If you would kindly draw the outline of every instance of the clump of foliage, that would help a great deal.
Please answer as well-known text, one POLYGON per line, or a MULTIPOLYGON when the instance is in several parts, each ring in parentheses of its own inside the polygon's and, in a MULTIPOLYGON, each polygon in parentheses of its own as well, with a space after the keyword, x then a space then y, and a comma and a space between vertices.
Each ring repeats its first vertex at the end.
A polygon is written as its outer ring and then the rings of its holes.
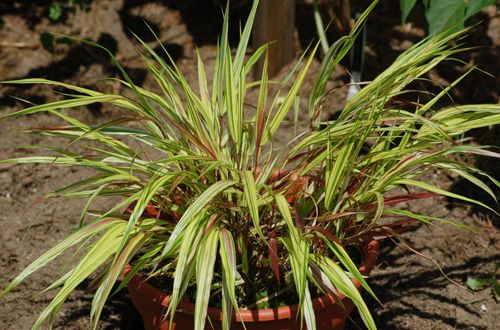
MULTIPOLYGON (((480 12, 484 8, 488 6, 494 5, 498 2, 494 0, 422 0, 421 2, 424 7, 426 20, 428 24, 428 35, 434 35, 447 31, 448 33, 457 32, 463 29, 467 21, 473 16, 480 12)), ((338 19, 344 20, 343 25, 349 25, 352 19, 350 11, 351 7, 350 0, 326 0, 325 2, 330 5, 336 4, 340 17, 332 17, 332 21, 337 22, 335 29, 340 30, 344 29, 339 24, 338 19)), ((319 7, 320 0, 313 0, 313 11, 317 32, 322 44, 323 49, 329 49, 325 26, 321 17, 321 13, 319 7)), ((399 0, 402 19, 402 23, 405 23, 408 17, 418 1, 416 0, 399 0)))
POLYGON ((65 11, 69 10, 73 10, 77 7, 81 9, 86 11, 90 10, 90 7, 92 0, 68 0, 66 1, 54 1, 50 4, 48 15, 50 19, 54 21, 58 21, 63 15, 65 11))
MULTIPOLYGON (((428 23, 428 32, 432 35, 448 30, 459 31, 464 28, 466 21, 485 7, 497 4, 497 0, 421 0, 425 8, 425 16, 428 23)), ((401 11, 403 23, 405 22, 409 14, 416 4, 418 0, 400 0, 401 11)))
POLYGON ((500 296, 500 280, 498 279, 500 267, 500 262, 496 263, 494 271, 490 277, 484 278, 486 277, 481 277, 469 276, 466 283, 469 288, 473 290, 478 290, 483 289, 487 287, 492 287, 492 293, 497 301, 500 296))
POLYGON ((259 79, 254 81, 250 74, 255 63, 266 55, 266 45, 247 57, 249 38, 258 1, 255 1, 234 54, 228 43, 228 18, 226 13, 212 77, 207 77, 203 59, 198 54, 198 77, 196 88, 191 86, 175 63, 165 54, 160 55, 144 42, 141 56, 161 91, 156 92, 136 86, 114 57, 109 54, 123 74, 122 84, 134 97, 96 91, 60 82, 34 78, 5 82, 11 84, 44 84, 66 89, 65 99, 24 109, 3 117, 12 118, 46 112, 66 122, 66 126, 32 129, 29 133, 68 139, 67 148, 32 146, 47 151, 45 155, 4 160, 0 163, 41 163, 56 166, 87 167, 97 174, 48 194, 46 199, 87 198, 79 229, 33 262, 0 293, 0 298, 70 247, 77 246, 81 255, 72 268, 46 290, 60 289, 33 326, 37 329, 47 318, 51 324, 70 292, 90 276, 96 286, 91 313, 92 324, 95 328, 104 305, 125 266, 132 261, 133 269, 118 288, 123 287, 133 274, 141 272, 153 277, 172 278, 170 317, 174 316, 178 304, 190 291, 195 301, 195 328, 204 329, 209 302, 215 299, 221 303, 225 330, 229 329, 232 313, 252 304, 248 297, 277 296, 282 292, 293 293, 300 305, 300 316, 309 329, 315 329, 315 314, 311 303, 315 294, 344 294, 353 300, 368 329, 376 327, 368 309, 351 278, 356 278, 369 293, 373 293, 346 248, 359 246, 397 221, 410 218, 432 225, 446 222, 461 226, 458 222, 415 213, 401 207, 398 203, 439 196, 447 196, 488 207, 482 203, 419 180, 419 174, 436 169, 455 173, 492 194, 481 178, 499 183, 481 171, 460 162, 458 155, 482 154, 500 156, 482 147, 460 144, 460 138, 467 130, 500 123, 500 105, 463 105, 437 111, 433 107, 460 79, 424 103, 407 104, 399 101, 406 95, 405 87, 461 49, 446 46, 461 34, 441 34, 416 44, 398 57, 393 64, 351 99, 335 121, 321 122, 327 83, 335 67, 348 51, 374 3, 363 14, 351 33, 331 46, 322 62, 306 102, 300 102, 302 87, 318 46, 312 48, 280 83, 269 80, 266 63, 259 79), (127 111, 110 122, 96 126, 83 123, 67 112, 94 103, 106 103, 127 111), (308 129, 291 138, 287 145, 276 144, 277 136, 297 123, 289 119, 294 106, 306 115, 308 129), (109 209, 91 212, 90 206, 98 198, 111 198, 109 209), (258 94, 257 102, 248 105, 247 93, 253 90, 258 94), (271 83, 280 86, 275 95, 269 94, 271 83), (84 153, 73 150, 75 143, 84 147, 84 153), (130 206, 130 214, 122 212, 130 206))
MULTIPOLYGON (((84 11, 89 11, 91 7, 92 0, 69 0, 65 1, 53 1, 50 5, 48 9, 48 16, 52 21, 56 22, 60 20, 63 16, 69 12, 73 12, 77 8, 84 11)), ((46 32, 40 33, 40 42, 43 48, 50 53, 54 53, 54 48, 56 44, 67 43, 71 41, 67 38, 55 38, 53 34, 46 32)))

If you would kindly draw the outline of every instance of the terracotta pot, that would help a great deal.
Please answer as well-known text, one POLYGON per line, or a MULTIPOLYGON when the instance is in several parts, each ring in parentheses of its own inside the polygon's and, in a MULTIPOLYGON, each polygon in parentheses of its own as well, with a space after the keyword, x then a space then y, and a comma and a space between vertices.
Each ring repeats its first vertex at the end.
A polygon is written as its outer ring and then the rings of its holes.
MULTIPOLYGON (((146 330, 169 330, 169 319, 164 316, 170 300, 170 296, 149 284, 144 277, 135 275, 130 281, 127 286, 131 299, 143 318, 144 325, 146 330)), ((276 330, 295 329, 300 329, 300 317, 298 318, 299 305, 282 307, 256 310, 241 310, 240 315, 247 329, 257 329, 261 330, 268 329, 276 330)), ((333 296, 329 294, 314 299, 313 304, 316 314, 317 329, 322 330, 343 329, 347 318, 354 308, 353 302, 342 294, 340 295, 344 308, 337 304, 333 296)), ((171 329, 186 330, 194 328, 194 316, 195 304, 183 300, 177 308, 171 329)), ((366 245, 364 262, 359 271, 364 275, 368 275, 373 268, 379 253, 379 241, 372 240, 366 245)), ((222 329, 222 309, 209 307, 206 329, 222 329)), ((234 314, 231 329, 244 329, 239 321, 241 319, 234 314)), ((360 289, 361 285, 354 278, 353 283, 360 289)), ((124 271, 124 275, 132 268, 128 267, 124 271)))

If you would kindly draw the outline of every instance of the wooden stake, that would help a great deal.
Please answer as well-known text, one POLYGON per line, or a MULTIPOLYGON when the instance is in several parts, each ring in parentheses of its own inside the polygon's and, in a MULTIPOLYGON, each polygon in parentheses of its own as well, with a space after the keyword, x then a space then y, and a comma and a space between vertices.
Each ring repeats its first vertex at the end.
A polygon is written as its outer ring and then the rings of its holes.
MULTIPOLYGON (((269 48, 269 76, 273 76, 278 73, 281 68, 288 63, 295 57, 294 38, 295 10, 295 0, 265 0, 260 2, 258 10, 256 14, 255 23, 253 29, 253 45, 255 49, 266 43, 273 42, 269 48)), ((263 60, 256 65, 255 75, 260 78, 262 70, 263 60)))

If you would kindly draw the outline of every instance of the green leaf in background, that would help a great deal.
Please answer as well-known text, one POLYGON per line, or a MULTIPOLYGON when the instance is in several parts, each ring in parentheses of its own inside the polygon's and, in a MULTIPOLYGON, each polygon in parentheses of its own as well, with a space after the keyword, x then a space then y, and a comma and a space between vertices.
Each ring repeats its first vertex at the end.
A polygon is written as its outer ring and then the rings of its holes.
POLYGON ((453 30, 458 30, 464 27, 465 13, 468 5, 462 0, 438 0, 440 1, 431 0, 429 7, 426 11, 425 15, 429 25, 429 34, 432 35, 436 34, 448 28, 453 27, 453 30))
POLYGON ((400 4, 402 17, 402 23, 405 23, 408 16, 411 11, 415 5, 417 0, 400 0, 400 4))
POLYGON ((465 14, 464 21, 466 20, 477 13, 483 8, 488 6, 495 5, 496 1, 497 0, 471 0, 467 1, 467 9, 465 14))
POLYGON ((472 277, 468 276, 466 283, 468 287, 472 290, 478 290, 487 287, 492 287, 493 294, 496 298, 500 296, 500 282, 497 278, 497 275, 500 268, 500 263, 496 263, 495 270, 493 274, 490 278, 480 278, 472 277))
POLYGON ((467 285, 470 289, 475 290, 482 288, 485 286, 490 284, 491 280, 492 279, 481 279, 472 277, 468 277, 467 281, 466 282, 467 285))
POLYGON ((54 21, 57 21, 62 15, 62 9, 61 5, 57 2, 53 2, 50 6, 49 11, 49 18, 54 21))
MULTIPOLYGON (((429 26, 429 34, 431 35, 439 33, 447 29, 452 29, 450 33, 459 30, 463 28, 466 20, 479 12, 483 8, 495 4, 495 0, 421 0, 425 8, 425 16, 429 26)), ((407 19, 409 14, 416 4, 417 0, 400 0, 400 4, 403 24, 407 19)))
POLYGON ((54 52, 54 35, 50 33, 45 32, 40 35, 40 41, 44 49, 53 54, 54 52))

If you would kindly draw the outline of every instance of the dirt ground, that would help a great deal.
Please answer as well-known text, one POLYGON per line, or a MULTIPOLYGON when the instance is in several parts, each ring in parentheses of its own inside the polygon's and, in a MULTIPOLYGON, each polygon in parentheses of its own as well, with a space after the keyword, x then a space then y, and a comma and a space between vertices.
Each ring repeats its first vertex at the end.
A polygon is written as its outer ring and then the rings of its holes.
MULTIPOLYGON (((145 28, 144 20, 150 25, 191 82, 196 79, 195 44, 209 64, 214 59, 217 36, 220 29, 221 13, 216 0, 194 1, 116 1, 104 0, 94 1, 90 11, 69 11, 57 22, 49 21, 47 10, 51 1, 12 1, 0 2, 0 80, 28 77, 42 77, 69 82, 103 90, 112 90, 120 87, 102 81, 106 77, 119 75, 106 56, 97 50, 75 44, 55 44, 53 54, 41 47, 40 36, 47 31, 91 39, 114 51, 136 83, 151 88, 155 88, 134 48, 138 45, 131 37, 132 30, 153 46, 154 40, 145 28)), ((383 242, 379 264, 369 280, 383 307, 370 299, 375 320, 381 329, 498 329, 500 322, 500 306, 489 288, 473 293, 464 286, 468 276, 487 277, 492 274, 496 262, 500 262, 500 219, 490 213, 448 200, 425 200, 412 206, 415 210, 424 208, 427 213, 461 220, 481 232, 476 234, 447 226, 430 230, 424 226, 417 226, 403 236, 411 247, 437 262, 446 278, 433 261, 404 250, 387 240, 383 242)), ((64 183, 69 183, 88 174, 85 170, 69 168, 55 170, 49 167, 25 165, 15 167, 0 165, 0 288, 4 286, 37 256, 72 231, 78 220, 84 201, 69 200, 40 208, 39 198, 64 183)), ((478 65, 497 78, 492 78, 478 72, 469 76, 451 95, 455 103, 498 102, 498 46, 500 42, 500 25, 496 8, 487 8, 474 19, 479 24, 464 42, 481 48, 460 56, 461 60, 478 65)), ((424 36, 423 14, 419 9, 410 16, 410 23, 401 26, 397 0, 383 1, 371 16, 367 31, 367 53, 365 79, 371 79, 384 69, 402 51, 424 36)), ((32 277, 0 302, 0 329, 28 329, 49 301, 50 295, 36 296, 37 292, 49 285, 70 260, 69 256, 55 262, 32 277)), ((44 114, 0 123, 0 159, 34 154, 33 150, 18 148, 27 145, 54 145, 62 142, 38 136, 29 136, 17 133, 24 129, 58 124, 56 120, 44 114)), ((102 318, 100 329, 142 329, 141 320, 128 298, 125 291, 110 299, 102 318)), ((91 297, 83 288, 71 296, 62 310, 55 329, 88 329, 91 297)), ((9 96, 13 95, 39 104, 57 98, 45 87, 0 87, 0 115, 22 108, 22 104, 9 96)), ((297 54, 310 42, 315 30, 310 6, 299 2, 297 9, 297 54)), ((481 193, 443 173, 428 173, 426 178, 454 191, 484 197, 481 193)), ((456 62, 451 62, 430 73, 433 82, 443 85, 458 77, 465 70, 456 62)), ((114 109, 91 107, 78 110, 77 116, 89 123, 107 122, 116 115, 114 109)), ((473 137, 481 143, 500 146, 499 127, 473 132, 473 137)), ((341 108, 346 89, 342 87, 331 95, 329 101, 332 113, 341 108)), ((490 160, 478 159, 476 165, 500 179, 500 167, 490 160)), ((232 41, 237 40, 238 18, 246 11, 244 6, 232 9, 232 41)), ((333 86, 349 80, 346 71, 341 65, 329 83, 333 86)), ((346 328, 355 329, 361 324, 358 316, 353 314, 353 321, 346 328)), ((316 60, 313 69, 320 65, 316 60)))

